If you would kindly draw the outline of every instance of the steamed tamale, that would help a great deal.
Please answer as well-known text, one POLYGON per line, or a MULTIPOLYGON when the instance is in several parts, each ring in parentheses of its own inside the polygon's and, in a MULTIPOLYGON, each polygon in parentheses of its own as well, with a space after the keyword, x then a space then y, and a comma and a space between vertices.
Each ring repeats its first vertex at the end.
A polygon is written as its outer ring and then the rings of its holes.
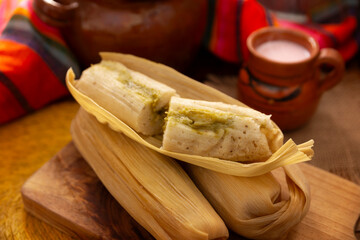
POLYGON ((138 72, 130 70, 119 62, 103 60, 99 63, 92 66, 84 71, 78 81, 76 81, 76 88, 91 98, 97 103, 109 111, 130 126, 136 131, 146 135, 152 135, 161 133, 164 119, 164 114, 171 96, 176 94, 175 90, 148 77, 138 72))
MULTIPOLYGON (((208 157, 193 153, 185 154, 180 152, 168 151, 161 147, 162 143, 161 136, 145 136, 141 134, 129 123, 124 122, 124 115, 122 111, 122 106, 114 104, 115 108, 107 107, 101 104, 101 100, 96 96, 91 96, 85 92, 81 92, 78 88, 79 81, 75 80, 75 75, 71 69, 67 72, 66 79, 66 83, 70 92, 82 107, 89 113, 96 117, 99 122, 108 124, 111 129, 121 132, 130 138, 143 145, 151 149, 168 156, 189 163, 219 172, 232 175, 248 177, 262 175, 279 167, 311 160, 310 158, 300 150, 294 142, 290 139, 283 145, 283 133, 267 117, 263 118, 266 122, 256 121, 257 118, 261 119, 262 114, 254 111, 248 108, 238 101, 216 90, 202 84, 183 75, 175 70, 160 64, 144 59, 130 55, 115 53, 101 53, 102 60, 107 62, 124 64, 130 71, 137 71, 173 88, 182 96, 200 99, 217 101, 226 103, 227 104, 215 103, 220 111, 237 111, 237 106, 241 106, 244 112, 252 112, 255 126, 260 126, 258 133, 265 135, 268 142, 268 147, 273 154, 269 158, 263 157, 269 153, 259 156, 245 156, 245 159, 240 159, 240 161, 248 161, 244 163, 233 161, 226 159, 232 155, 225 152, 221 155, 225 158, 208 157), (249 160, 258 162, 249 164, 249 160), (282 145, 275 153, 273 150, 279 147, 282 145)), ((89 88, 96 88, 96 85, 88 85, 89 88)), ((255 148, 257 143, 251 142, 255 148)), ((93 89, 88 92, 92 91, 97 92, 93 89)))
POLYGON ((81 109, 72 124, 72 134, 74 142, 84 158, 94 170, 97 175, 105 186, 118 202, 128 211, 131 216, 153 235, 156 239, 224 239, 228 238, 228 232, 222 220, 217 214, 176 161, 149 149, 139 144, 123 135, 112 130, 106 125, 101 124, 91 115, 81 109))
POLYGON ((270 157, 282 144, 282 139, 277 137, 281 132, 271 121, 269 115, 266 115, 252 109, 218 102, 212 102, 172 97, 170 101, 169 108, 167 115, 163 141, 163 149, 170 151, 218 158, 236 161, 264 161, 270 157))
MULTIPOLYGON (((293 227, 299 223, 309 210, 310 202, 310 192, 308 184, 301 172, 296 166, 288 166, 284 168, 287 184, 289 190, 281 189, 278 180, 270 173, 255 177, 246 178, 223 174, 192 165, 187 165, 186 168, 188 173, 201 191, 225 222, 228 228, 237 233, 250 239, 270 239, 272 240, 285 239, 288 233, 293 227), (288 198, 281 198, 281 195, 288 195, 288 198)), ((274 173, 279 174, 278 170, 274 173)))
MULTIPOLYGON (((207 206, 195 190, 187 184, 180 184, 179 188, 175 187, 181 182, 174 172, 179 172, 182 178, 188 179, 180 169, 175 171, 163 166, 165 158, 161 153, 195 165, 188 165, 187 169, 198 186, 227 224, 233 231, 250 238, 263 239, 261 238, 278 239, 285 237, 289 229, 301 220, 308 210, 310 199, 308 186, 300 171, 286 165, 310 160, 312 152, 311 148, 313 141, 298 146, 291 140, 282 145, 283 135, 269 117, 247 108, 237 108, 243 104, 215 90, 201 84, 165 66, 130 55, 111 53, 102 53, 103 59, 122 63, 131 69, 147 75, 176 89, 178 93, 184 97, 215 101, 227 103, 197 102, 196 108, 208 108, 208 112, 197 114, 191 113, 186 117, 180 115, 188 110, 185 106, 172 114, 169 110, 168 122, 179 123, 185 122, 199 137, 218 134, 222 140, 216 140, 226 148, 231 150, 224 139, 231 141, 231 135, 226 135, 228 130, 235 131, 239 125, 246 129, 250 126, 253 139, 249 138, 240 146, 244 151, 240 157, 223 152, 220 158, 244 161, 260 161, 265 159, 265 162, 245 163, 224 160, 212 157, 204 157, 199 153, 195 155, 163 150, 160 139, 140 135, 120 120, 122 116, 114 117, 106 107, 102 108, 93 99, 82 94, 75 88, 73 72, 69 71, 67 75, 67 83, 70 91, 81 106, 103 123, 107 123, 111 128, 124 134, 141 144, 138 144, 100 124, 94 118, 80 112, 73 125, 73 135, 78 147, 105 185, 120 203, 124 205, 131 215, 157 238, 165 239, 170 238, 191 239, 225 237, 227 233, 219 219, 211 212, 210 216, 205 213, 207 206), (280 187, 269 171, 284 166, 290 196, 287 200, 280 197, 280 187), (264 146, 261 154, 254 152, 255 147, 253 140, 257 146, 261 141, 264 146), (253 145, 252 150, 245 147, 248 143, 253 145), (211 115, 213 111, 222 113, 217 116, 211 115), (233 125, 234 120, 244 124, 233 125), (230 118, 229 122, 222 117, 226 115, 230 118), (192 213, 182 211, 187 207, 192 213), (154 154, 150 149, 159 152, 154 154), (197 200, 193 200, 195 195, 197 200), (198 206, 200 201, 202 206, 198 206)), ((189 143, 178 141, 179 145, 189 143)), ((176 128, 172 134, 176 137, 176 128)))

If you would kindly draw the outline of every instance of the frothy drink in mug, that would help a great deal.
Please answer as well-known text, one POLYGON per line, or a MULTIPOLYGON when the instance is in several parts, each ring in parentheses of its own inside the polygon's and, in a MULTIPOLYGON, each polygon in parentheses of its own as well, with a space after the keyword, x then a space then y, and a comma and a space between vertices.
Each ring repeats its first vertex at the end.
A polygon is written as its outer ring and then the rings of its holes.
POLYGON ((297 128, 306 123, 314 113, 316 109, 322 94, 336 85, 342 78, 344 70, 344 63, 340 54, 335 49, 324 48, 320 50, 319 45, 315 39, 306 33, 296 30, 278 27, 266 27, 255 31, 247 37, 247 46, 249 50, 249 56, 248 60, 239 73, 239 97, 242 102, 262 112, 272 115, 271 119, 277 123, 283 130, 289 130, 297 128), (321 71, 321 65, 327 65, 332 66, 332 71, 325 73, 321 71))
POLYGON ((298 62, 310 57, 310 53, 306 48, 301 45, 294 42, 289 41, 285 40, 272 40, 263 43, 259 45, 256 49, 257 52, 263 56, 271 60, 279 62, 298 62))

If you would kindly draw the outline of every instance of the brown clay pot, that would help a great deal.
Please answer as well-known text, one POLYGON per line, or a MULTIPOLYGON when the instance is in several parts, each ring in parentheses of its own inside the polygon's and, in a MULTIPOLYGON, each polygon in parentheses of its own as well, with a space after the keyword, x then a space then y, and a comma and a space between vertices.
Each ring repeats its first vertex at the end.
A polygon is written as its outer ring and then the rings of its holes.
POLYGON ((129 53, 163 63, 182 70, 191 60, 199 46, 205 29, 207 9, 207 0, 132 0, 34 0, 34 8, 39 17, 47 23, 60 28, 68 45, 84 68, 100 60, 99 51, 107 51, 129 53))
POLYGON ((342 78, 344 71, 344 63, 342 57, 336 50, 328 48, 320 50, 317 42, 310 36, 299 31, 274 27, 269 27, 258 30, 251 34, 247 40, 247 44, 250 54, 247 64, 240 70, 238 87, 240 100, 251 107, 268 114, 272 114, 272 120, 276 122, 282 130, 290 130, 298 128, 307 122, 315 112, 322 94, 327 90, 335 86, 342 78), (309 51, 310 56, 302 61, 288 63, 274 61, 262 56, 256 49, 260 44, 272 40, 286 40, 294 42, 303 46, 309 51), (324 73, 321 70, 322 65, 332 69, 330 72, 324 73))

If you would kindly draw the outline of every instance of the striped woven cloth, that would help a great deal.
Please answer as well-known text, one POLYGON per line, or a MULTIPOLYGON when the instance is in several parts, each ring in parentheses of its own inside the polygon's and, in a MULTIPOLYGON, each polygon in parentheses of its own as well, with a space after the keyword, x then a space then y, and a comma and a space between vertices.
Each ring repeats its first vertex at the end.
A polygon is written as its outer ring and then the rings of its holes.
POLYGON ((354 34, 357 26, 357 21, 355 16, 347 16, 342 22, 335 24, 320 24, 308 23, 300 24, 288 21, 282 20, 278 21, 280 26, 288 28, 295 29, 305 32, 312 36, 319 44, 320 48, 336 48, 346 61, 350 59, 355 55, 358 50, 358 42, 357 42, 354 34))
POLYGON ((72 67, 79 73, 79 67, 73 56, 66 46, 58 29, 48 26, 37 17, 32 7, 32 0, 25 0, 20 2, 14 10, 14 2, 4 0, 0 6, 0 19, 2 22, 0 26, 1 33, 0 38, 0 123, 4 123, 38 109, 55 100, 67 95, 68 93, 65 83, 65 75, 68 68, 72 67))
POLYGON ((246 39, 252 32, 260 28, 276 24, 275 19, 264 7, 254 0, 209 0, 208 21, 204 39, 204 43, 211 52, 223 59, 230 62, 240 62, 242 59, 247 58, 248 52, 246 45, 246 39))
POLYGON ((265 8, 255 0, 209 0, 209 6, 208 23, 204 39, 204 43, 210 51, 219 57, 227 61, 235 63, 239 63, 247 60, 248 52, 246 45, 246 39, 252 32, 260 28, 268 26, 278 26, 288 28, 301 30, 309 34, 317 40, 321 48, 330 47, 338 50, 345 60, 348 60, 355 55, 358 50, 358 44, 354 36, 357 24, 356 17, 350 15, 341 22, 337 24, 322 24, 310 23, 300 24, 278 19, 265 8))

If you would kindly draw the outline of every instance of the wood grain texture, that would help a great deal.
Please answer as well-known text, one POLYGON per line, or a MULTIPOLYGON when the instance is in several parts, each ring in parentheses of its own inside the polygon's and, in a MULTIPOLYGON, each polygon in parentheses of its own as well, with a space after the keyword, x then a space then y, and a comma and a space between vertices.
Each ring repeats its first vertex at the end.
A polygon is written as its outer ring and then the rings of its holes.
POLYGON ((22 189, 22 193, 25 209, 33 215, 77 238, 86 239, 152 239, 151 235, 132 219, 127 213, 116 201, 109 193, 93 171, 83 159, 73 144, 69 144, 58 154, 53 159, 48 162, 23 185, 22 189))
POLYGON ((57 230, 40 220, 26 213, 24 209, 20 193, 21 187, 26 180, 30 176, 70 141, 71 137, 69 129, 71 121, 80 106, 75 102, 70 100, 66 100, 49 106, 44 109, 0 127, 0 239, 29 239, 34 240, 39 239, 70 239, 69 236, 57 230))
MULTIPOLYGON (((25 209, 32 214, 71 235, 83 239, 153 239, 150 235, 130 217, 107 191, 95 174, 79 154, 74 145, 70 143, 31 177, 23 186, 22 193, 25 209)), ((354 226, 360 214, 360 186, 334 175, 307 164, 300 164, 302 169, 310 182, 312 195, 312 203, 308 214, 303 221, 290 232, 288 239, 294 240, 307 239, 331 239, 348 240, 355 239, 354 226)), ((229 239, 244 239, 232 233, 229 239)))

